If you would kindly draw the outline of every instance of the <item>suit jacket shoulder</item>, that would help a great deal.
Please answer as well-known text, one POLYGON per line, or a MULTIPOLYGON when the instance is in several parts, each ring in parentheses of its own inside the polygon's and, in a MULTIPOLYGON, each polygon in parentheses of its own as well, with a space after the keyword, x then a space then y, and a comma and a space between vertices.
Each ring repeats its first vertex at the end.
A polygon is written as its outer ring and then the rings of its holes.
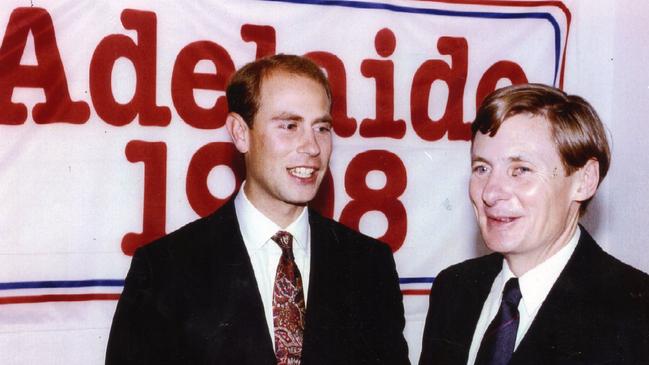
POLYGON ((395 264, 390 248, 386 244, 357 232, 337 222, 310 211, 311 241, 311 274, 306 315, 306 324, 302 364, 409 364, 407 347, 403 334, 405 323, 402 300, 395 264))
POLYGON ((502 268, 502 264, 503 256, 495 253, 488 255, 471 259, 453 265, 441 271, 434 280, 434 284, 441 285, 447 281, 452 282, 460 281, 464 284, 467 281, 476 285, 482 285, 485 280, 491 278, 492 281, 502 268))
POLYGON ((583 227, 580 240, 575 251, 544 301, 526 335, 522 340, 512 359, 512 364, 602 364, 606 363, 625 364, 649 364, 649 276, 605 253, 583 227))
POLYGON ((136 254, 145 255, 154 258, 163 258, 172 255, 182 255, 197 252, 203 253, 206 250, 213 250, 214 246, 225 243, 220 238, 236 238, 239 228, 234 209, 233 201, 230 201, 216 211, 209 215, 195 220, 156 240, 137 249, 136 254))
POLYGON ((494 279, 501 269, 503 257, 497 253, 472 259, 451 266, 440 272, 434 281, 432 286, 422 342, 422 351, 419 364, 453 364, 462 365, 466 364, 474 330, 479 318, 482 306, 487 297, 494 279))
POLYGON ((376 250, 389 251, 388 245, 376 239, 370 237, 354 230, 332 219, 323 216, 310 208, 309 213, 311 227, 318 231, 315 233, 328 235, 332 238, 331 242, 337 245, 337 248, 350 251, 358 250, 362 252, 372 251, 376 250))
POLYGON ((212 215, 197 220, 137 250, 132 259, 131 266, 114 317, 108 344, 106 364, 249 364, 273 364, 275 359, 253 270, 240 233, 232 200, 212 215))

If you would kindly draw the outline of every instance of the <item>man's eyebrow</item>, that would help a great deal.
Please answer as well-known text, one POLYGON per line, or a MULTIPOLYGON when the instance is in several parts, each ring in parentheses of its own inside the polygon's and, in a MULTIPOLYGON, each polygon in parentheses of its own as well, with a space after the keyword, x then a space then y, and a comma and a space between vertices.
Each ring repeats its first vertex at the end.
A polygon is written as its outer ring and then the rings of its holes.
POLYGON ((480 162, 485 163, 489 163, 485 158, 478 156, 471 155, 471 162, 473 163, 480 162))
POLYGON ((508 159, 511 162, 527 162, 530 160, 526 158, 525 157, 520 155, 515 155, 517 156, 513 156, 508 159))
MULTIPOLYGON (((304 118, 297 114, 289 112, 281 112, 270 119, 276 121, 284 121, 303 122, 304 118)), ((327 114, 315 120, 314 123, 324 123, 333 124, 333 119, 331 115, 327 114)))
POLYGON ((280 120, 297 121, 303 121, 303 118, 299 115, 289 112, 282 112, 272 117, 271 120, 282 121, 280 120))
MULTIPOLYGON (((526 157, 519 155, 515 155, 517 156, 512 156, 508 158, 507 159, 508 162, 529 162, 529 159, 525 158, 526 157)), ((488 163, 490 162, 486 159, 480 156, 472 156, 471 158, 471 162, 473 163, 480 162, 484 163, 488 163)))
POLYGON ((328 114, 324 116, 320 118, 319 118, 314 122, 316 123, 324 123, 333 124, 333 119, 331 115, 328 114))

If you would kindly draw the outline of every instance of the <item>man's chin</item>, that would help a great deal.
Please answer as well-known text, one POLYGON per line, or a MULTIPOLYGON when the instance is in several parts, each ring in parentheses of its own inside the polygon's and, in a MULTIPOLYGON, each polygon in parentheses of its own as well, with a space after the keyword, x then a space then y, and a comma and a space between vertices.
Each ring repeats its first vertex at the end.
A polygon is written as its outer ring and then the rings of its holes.
POLYGON ((291 194, 293 195, 287 197, 284 200, 286 203, 297 206, 305 206, 314 199, 316 194, 312 192, 307 193, 309 194, 291 194))
POLYGON ((485 229, 481 229, 481 234, 484 244, 491 250, 497 252, 501 252, 507 248, 510 245, 512 240, 508 232, 505 232, 497 230, 485 229))

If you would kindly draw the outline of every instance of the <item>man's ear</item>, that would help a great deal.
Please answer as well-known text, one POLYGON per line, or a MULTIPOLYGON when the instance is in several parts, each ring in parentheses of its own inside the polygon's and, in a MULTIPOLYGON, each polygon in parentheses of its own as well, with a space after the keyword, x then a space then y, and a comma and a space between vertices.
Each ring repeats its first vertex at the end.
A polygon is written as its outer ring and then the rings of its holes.
POLYGON ((248 152, 249 146, 249 129, 248 125, 244 119, 240 115, 236 113, 229 113, 226 119, 226 127, 231 138, 235 146, 239 152, 244 153, 248 152))
POLYGON ((595 193, 597 189, 599 181, 599 162, 595 159, 591 159, 587 161, 587 162, 577 173, 579 174, 578 185, 576 193, 576 201, 584 201, 592 197, 595 193))

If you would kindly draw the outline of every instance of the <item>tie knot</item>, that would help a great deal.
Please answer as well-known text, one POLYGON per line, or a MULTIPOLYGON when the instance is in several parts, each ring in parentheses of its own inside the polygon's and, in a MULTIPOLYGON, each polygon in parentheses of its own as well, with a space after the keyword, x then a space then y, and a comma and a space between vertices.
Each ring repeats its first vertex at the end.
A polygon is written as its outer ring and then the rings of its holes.
POLYGON ((284 231, 278 231, 271 239, 277 243, 282 250, 284 254, 289 254, 287 255, 292 256, 292 245, 293 239, 292 235, 288 232, 284 231))
POLYGON ((502 300, 516 307, 517 307, 522 297, 518 281, 518 278, 513 277, 508 280, 503 290, 502 300))

